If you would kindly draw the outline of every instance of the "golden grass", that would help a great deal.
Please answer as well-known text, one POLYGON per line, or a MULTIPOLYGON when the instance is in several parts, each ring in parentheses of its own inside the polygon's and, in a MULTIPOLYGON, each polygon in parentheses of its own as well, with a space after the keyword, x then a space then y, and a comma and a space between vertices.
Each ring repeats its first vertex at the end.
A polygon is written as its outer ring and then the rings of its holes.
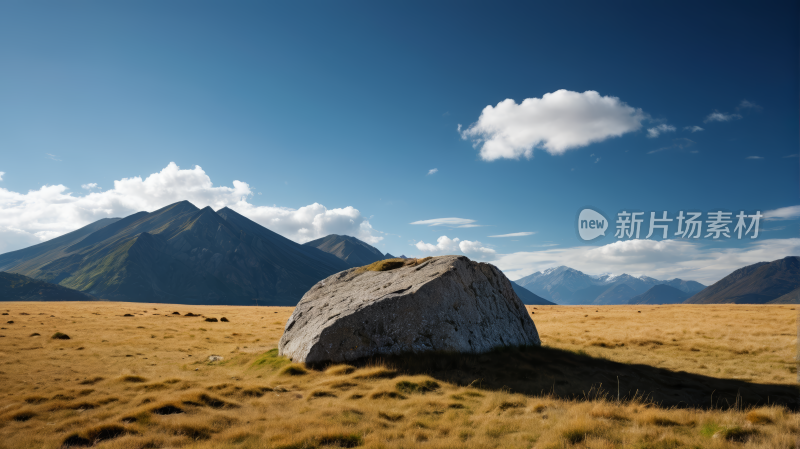
POLYGON ((524 348, 474 356, 437 355, 379 360, 314 369, 280 358, 275 348, 292 308, 191 306, 94 302, 90 303, 2 303, 0 307, 13 323, 0 330, 0 448, 50 448, 90 446, 100 448, 306 448, 343 447, 388 448, 565 448, 796 447, 799 416, 781 401, 795 379, 796 313, 793 306, 683 306, 529 307, 546 348, 524 348), (680 407, 676 392, 688 397, 714 395, 706 408, 680 407), (47 336, 59 331, 70 336, 69 340, 29 337, 33 332, 47 336), (209 316, 225 316, 229 321, 205 322, 209 316), (775 390, 769 404, 756 398, 775 390), (209 361, 211 355, 223 356, 221 361, 209 361), (619 377, 621 401, 616 401, 619 377))

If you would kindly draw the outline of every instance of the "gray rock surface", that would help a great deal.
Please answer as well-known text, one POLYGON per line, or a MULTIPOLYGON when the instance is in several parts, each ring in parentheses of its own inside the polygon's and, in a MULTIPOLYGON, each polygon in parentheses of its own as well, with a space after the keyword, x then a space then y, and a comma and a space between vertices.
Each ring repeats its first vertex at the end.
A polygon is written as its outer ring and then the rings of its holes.
POLYGON ((503 346, 540 345, 540 339, 533 321, 505 275, 491 264, 474 262, 463 256, 444 256, 431 259, 416 266, 408 266, 380 272, 351 269, 333 275, 319 282, 305 294, 289 319, 279 344, 279 353, 295 361, 308 363, 345 362, 365 357, 437 350, 470 353, 482 353, 503 346))

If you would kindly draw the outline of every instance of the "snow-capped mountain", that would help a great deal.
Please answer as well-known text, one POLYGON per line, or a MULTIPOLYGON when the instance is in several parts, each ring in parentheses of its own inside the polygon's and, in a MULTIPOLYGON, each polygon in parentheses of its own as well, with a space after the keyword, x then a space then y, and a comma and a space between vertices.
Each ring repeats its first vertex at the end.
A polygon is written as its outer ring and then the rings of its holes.
POLYGON ((588 275, 580 271, 564 266, 559 266, 531 274, 516 281, 516 283, 544 298, 560 304, 625 304, 633 297, 644 293, 654 286, 664 284, 678 289, 691 295, 706 287, 698 282, 679 279, 661 280, 646 276, 637 277, 623 273, 618 275, 607 273, 599 275, 588 275))

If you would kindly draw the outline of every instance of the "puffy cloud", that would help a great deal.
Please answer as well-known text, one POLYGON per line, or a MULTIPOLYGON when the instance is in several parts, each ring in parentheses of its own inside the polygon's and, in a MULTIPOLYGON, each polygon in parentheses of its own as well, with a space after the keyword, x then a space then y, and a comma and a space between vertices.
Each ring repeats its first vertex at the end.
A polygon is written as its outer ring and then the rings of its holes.
POLYGON ((417 242, 415 245, 419 250, 424 252, 439 253, 454 252, 458 250, 458 246, 459 238, 451 239, 446 236, 442 236, 437 239, 437 244, 432 244, 421 241, 417 242))
POLYGON ((373 244, 382 239, 358 210, 351 207, 329 209, 317 203, 296 209, 284 207, 255 206, 247 201, 252 194, 248 183, 236 180, 230 186, 214 186, 209 176, 198 165, 191 169, 181 169, 171 162, 166 168, 143 179, 139 176, 115 181, 112 189, 80 195, 73 194, 65 185, 52 185, 22 193, 0 188, 0 252, 15 250, 62 235, 102 218, 126 216, 138 211, 152 211, 181 200, 187 200, 199 207, 209 206, 216 210, 227 206, 281 235, 301 243, 333 233, 352 235, 373 244))
POLYGON ((611 272, 618 274, 645 275, 660 279, 679 278, 696 281, 709 285, 741 267, 762 261, 770 261, 789 256, 800 254, 800 238, 757 240, 741 248, 706 248, 700 243, 675 240, 624 240, 597 247, 586 246, 499 255, 494 263, 513 280, 550 267, 565 265, 590 274, 598 274, 611 272))
POLYGON ((442 236, 437 239, 436 245, 419 241, 415 245, 419 250, 427 253, 444 254, 459 252, 470 255, 476 255, 480 258, 492 257, 495 253, 495 250, 485 247, 478 241, 461 240, 458 238, 451 239, 446 236, 442 236))
POLYGON ((432 175, 438 172, 438 169, 436 168, 432 168, 434 169, 430 169, 427 174, 430 175, 432 175))
POLYGON ((513 233, 498 235, 494 235, 488 236, 491 238, 496 238, 515 237, 519 237, 532 235, 536 232, 516 232, 518 233, 513 233))
POLYGON ((3 177, 5 174, 5 172, 0 171, 0 181, 2 181, 3 177))
POLYGON ((99 188, 98 184, 96 183, 90 183, 86 184, 83 184, 81 187, 86 190, 91 190, 99 188))
POLYGON ((704 128, 700 127, 695 125, 696 126, 688 126, 684 127, 684 130, 688 130, 692 132, 692 133, 697 132, 704 131, 704 128))
POLYGON ((652 138, 656 138, 661 134, 667 132, 675 132, 676 130, 675 126, 665 124, 661 124, 655 127, 647 129, 647 137, 652 138))
POLYGON ((483 160, 490 161, 503 158, 518 159, 522 156, 532 158, 534 148, 541 148, 554 155, 561 154, 570 149, 581 147, 641 129, 642 123, 648 116, 642 110, 629 106, 616 97, 602 96, 593 90, 580 93, 562 89, 539 98, 528 98, 517 104, 513 99, 506 99, 493 108, 490 104, 484 108, 477 122, 463 131, 460 124, 458 129, 463 139, 472 139, 474 147, 481 146, 480 155, 483 160))
POLYGON ((712 122, 725 122, 742 118, 741 114, 729 114, 716 111, 707 116, 704 120, 705 123, 712 122))
POLYGON ((416 225, 440 226, 459 227, 476 227, 481 225, 474 225, 475 220, 452 217, 448 218, 443 218, 424 220, 416 221, 409 224, 416 225))
POLYGON ((800 219, 800 205, 796 206, 791 206, 767 211, 763 213, 764 219, 767 220, 783 220, 800 219))

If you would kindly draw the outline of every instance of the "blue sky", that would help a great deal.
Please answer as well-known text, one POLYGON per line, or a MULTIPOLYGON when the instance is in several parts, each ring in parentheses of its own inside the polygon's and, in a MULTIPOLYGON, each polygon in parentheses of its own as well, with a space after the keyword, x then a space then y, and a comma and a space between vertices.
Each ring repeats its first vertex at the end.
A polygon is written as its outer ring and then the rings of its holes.
POLYGON ((588 272, 628 270, 660 277, 682 276, 711 282, 740 265, 797 253, 799 168, 798 153, 798 7, 796 3, 674 2, 608 3, 574 2, 545 5, 517 2, 336 2, 68 2, 12 1, 0 4, 0 153, 1 188, 0 252, 27 246, 98 218, 154 208, 172 196, 220 207, 242 192, 249 194, 241 209, 266 226, 280 218, 277 231, 300 242, 324 232, 344 232, 371 239, 384 252, 421 256, 438 252, 420 250, 443 236, 495 252, 470 252, 445 244, 440 252, 460 252, 498 264, 512 279, 552 264, 569 263, 588 272), (589 243, 577 239, 576 214, 587 205, 613 219, 618 211, 765 211, 786 208, 780 220, 763 221, 758 241, 687 242, 632 242, 614 246, 613 233, 589 243), (605 111, 568 111, 558 124, 541 123, 564 104, 554 101, 518 109, 520 125, 505 131, 543 136, 531 146, 532 157, 485 159, 478 139, 491 140, 490 126, 480 128, 483 110, 506 100, 542 99, 561 90, 574 93, 579 104, 589 90, 617 102, 605 111), (627 107, 634 110, 617 138, 605 129, 596 141, 559 150, 553 130, 562 127, 560 135, 580 136, 591 123, 627 107), (173 162, 186 171, 117 190, 113 181, 162 173, 173 162), (411 225, 417 221, 459 217, 474 227, 411 225), (535 234, 508 238, 489 237, 521 231, 535 234), (289 212, 317 203, 306 214, 289 212), (57 192, 39 190, 44 186, 65 186, 57 192), (233 187, 236 180, 247 183, 247 189, 233 187), (172 193, 160 196, 157 185, 172 193))

